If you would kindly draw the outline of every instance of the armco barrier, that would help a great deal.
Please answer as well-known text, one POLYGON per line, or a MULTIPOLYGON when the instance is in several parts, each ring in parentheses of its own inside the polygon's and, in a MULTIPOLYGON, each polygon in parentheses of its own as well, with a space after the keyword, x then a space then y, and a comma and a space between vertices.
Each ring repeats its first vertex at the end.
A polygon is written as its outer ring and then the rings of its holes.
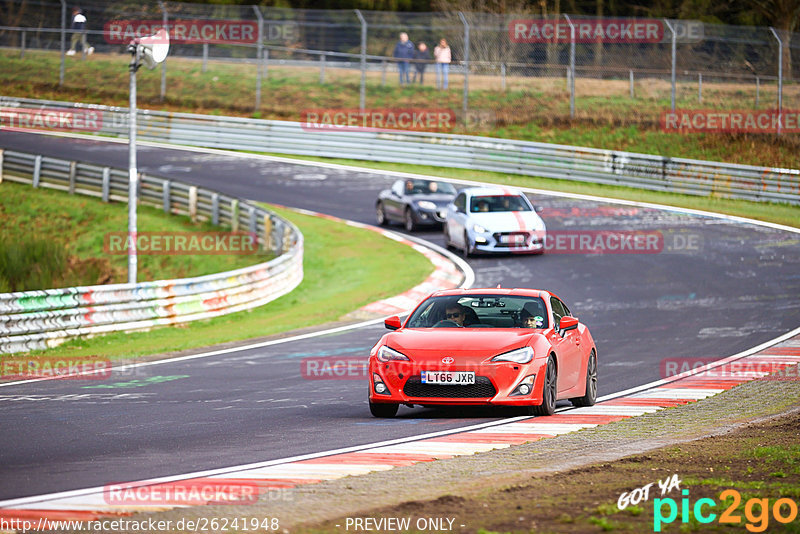
MULTIPOLYGON (((363 131, 319 129, 296 122, 279 121, 140 110, 137 123, 139 139, 182 145, 392 162, 504 172, 688 194, 800 204, 800 170, 751 166, 579 147, 492 138, 420 132, 363 131)), ((12 108, 62 110, 92 110, 100 118, 95 131, 103 135, 127 137, 128 110, 123 108, 28 99, 0 97, 0 108, 12 108)))
MULTIPOLYGON (((142 175, 140 182, 140 202, 162 208, 167 213, 182 214, 256 234, 259 246, 275 258, 267 262, 232 271, 184 279, 21 292, 0 294, 0 354, 51 347, 71 337, 148 328, 209 318, 257 307, 288 293, 303 280, 303 236, 295 226, 271 212, 238 199, 178 182, 142 175)), ((0 180, 19 182, 112 200, 127 201, 128 171, 6 150, 0 150, 0 180)))

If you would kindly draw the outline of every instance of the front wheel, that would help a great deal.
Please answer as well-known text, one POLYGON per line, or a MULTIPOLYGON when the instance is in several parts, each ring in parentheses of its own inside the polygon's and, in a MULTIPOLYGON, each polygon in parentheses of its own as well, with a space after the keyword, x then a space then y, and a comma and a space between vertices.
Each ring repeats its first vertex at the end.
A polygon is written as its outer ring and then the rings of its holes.
POLYGON ((406 208, 405 213, 404 223, 405 229, 409 232, 415 231, 417 226, 414 220, 412 212, 410 208, 406 208))
POLYGON ((552 357, 548 359, 545 374, 545 379, 542 394, 543 397, 541 405, 532 406, 528 407, 529 415, 548 416, 555 414, 555 409, 557 394, 557 371, 555 363, 552 357))
POLYGON ((471 257, 474 253, 474 250, 470 242, 468 233, 465 230, 464 235, 464 257, 467 258, 471 257))
POLYGON ((374 417, 383 418, 393 418, 397 413, 399 408, 399 404, 383 403, 375 403, 369 402, 370 412, 374 417))
POLYGON ((387 225, 387 221, 384 207, 381 201, 376 204, 376 221, 379 226, 383 226, 387 225))
POLYGON ((597 365, 595 352, 592 350, 587 363, 586 378, 586 390, 584 396, 569 399, 574 406, 592 406, 595 404, 597 396, 597 365))

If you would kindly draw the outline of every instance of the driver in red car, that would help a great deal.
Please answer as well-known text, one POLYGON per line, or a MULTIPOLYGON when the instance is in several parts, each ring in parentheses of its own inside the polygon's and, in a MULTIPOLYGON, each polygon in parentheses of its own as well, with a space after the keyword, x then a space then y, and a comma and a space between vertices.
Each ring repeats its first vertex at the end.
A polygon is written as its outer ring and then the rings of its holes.
POLYGON ((445 317, 446 319, 455 323, 459 326, 464 326, 465 314, 464 307, 456 303, 451 305, 446 308, 445 317))

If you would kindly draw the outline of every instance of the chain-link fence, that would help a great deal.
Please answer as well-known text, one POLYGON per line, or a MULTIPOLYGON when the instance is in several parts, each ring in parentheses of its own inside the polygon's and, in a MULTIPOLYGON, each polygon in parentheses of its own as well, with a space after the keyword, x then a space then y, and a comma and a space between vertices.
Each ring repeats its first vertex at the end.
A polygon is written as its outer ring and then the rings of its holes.
MULTIPOLYGON (((763 27, 736 27, 681 20, 606 18, 567 15, 545 17, 534 14, 500 15, 481 13, 407 13, 351 10, 311 10, 166 2, 135 4, 89 0, 79 5, 87 21, 83 30, 88 46, 82 46, 81 31, 72 29, 74 6, 66 1, 9 0, 0 15, 0 46, 10 58, 45 51, 60 53, 59 85, 63 85, 68 68, 91 53, 113 57, 125 53, 127 42, 168 25, 171 37, 169 59, 161 67, 160 99, 170 96, 170 70, 199 63, 204 73, 212 62, 246 67, 238 76, 253 80, 243 98, 251 103, 250 108, 297 121, 302 110, 275 103, 272 84, 282 82, 310 96, 314 107, 358 109, 437 106, 457 110, 459 120, 490 120, 502 125, 537 119, 577 118, 656 124, 663 111, 676 108, 713 109, 800 109, 800 89, 796 77, 800 69, 800 35, 763 27), (399 45, 399 33, 407 32, 411 45, 399 45), (426 90, 417 94, 409 92, 414 85, 426 90), (438 49, 446 43, 447 53, 438 49)), ((221 87, 219 98, 233 100, 229 87, 221 87)))

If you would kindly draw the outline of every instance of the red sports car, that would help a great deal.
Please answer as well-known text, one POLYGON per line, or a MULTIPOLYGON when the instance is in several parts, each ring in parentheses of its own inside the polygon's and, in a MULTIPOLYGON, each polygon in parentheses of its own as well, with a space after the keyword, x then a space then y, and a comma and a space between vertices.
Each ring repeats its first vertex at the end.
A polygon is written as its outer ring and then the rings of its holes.
POLYGON ((403 325, 398 317, 387 318, 384 326, 393 331, 384 335, 371 351, 369 361, 369 402, 371 413, 377 417, 394 417, 400 404, 429 406, 446 405, 500 405, 522 407, 530 415, 549 415, 554 413, 556 401, 568 398, 575 406, 589 406, 595 403, 597 391, 597 364, 595 343, 587 327, 574 318, 565 304, 554 294, 540 289, 464 289, 436 292, 421 302, 403 325))

